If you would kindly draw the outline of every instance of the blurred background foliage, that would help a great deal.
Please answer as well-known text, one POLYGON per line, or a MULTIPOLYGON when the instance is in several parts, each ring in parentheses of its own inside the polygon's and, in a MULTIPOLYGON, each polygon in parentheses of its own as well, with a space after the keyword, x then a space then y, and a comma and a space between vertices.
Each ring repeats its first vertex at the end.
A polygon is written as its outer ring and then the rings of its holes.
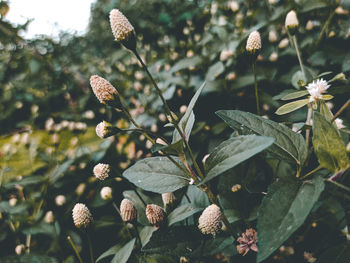
MULTIPOLYGON (((289 124, 305 121, 306 108, 281 117, 273 113, 282 104, 279 100, 283 94, 300 89, 299 83, 300 71, 294 48, 290 45, 284 26, 285 14, 291 10, 296 10, 301 26, 297 36, 310 81, 320 73, 330 72, 322 77, 328 80, 342 71, 349 78, 350 66, 350 2, 331 0, 217 1, 207 0, 98 0, 91 6, 91 17, 87 33, 81 37, 62 33, 59 42, 44 36, 29 40, 22 39, 19 34, 29 24, 15 26, 4 19, 10 8, 4 0, 0 2, 0 184, 0 256, 5 257, 14 254, 16 245, 30 241, 33 257, 50 256, 50 262, 76 262, 65 236, 70 235, 85 256, 88 252, 82 233, 75 230, 71 217, 71 210, 75 202, 81 201, 91 207, 96 221, 92 235, 95 255, 99 255, 119 240, 125 240, 125 233, 120 231, 122 224, 108 202, 101 199, 99 189, 106 185, 113 186, 115 202, 120 203, 122 190, 128 189, 129 184, 120 178, 120 172, 137 159, 151 154, 146 140, 137 134, 128 134, 101 141, 95 134, 94 128, 102 119, 118 124, 119 128, 128 126, 119 113, 100 105, 92 93, 89 83, 90 75, 97 74, 109 80, 128 100, 133 116, 148 129, 169 137, 172 131, 163 127, 166 122, 159 99, 137 61, 129 52, 114 41, 109 24, 109 10, 119 8, 134 26, 138 39, 138 50, 148 65, 174 112, 180 116, 196 89, 206 80, 207 85, 195 109, 196 124, 190 141, 199 160, 231 132, 214 114, 218 109, 238 109, 255 113, 255 102, 251 66, 244 51, 246 40, 250 32, 259 30, 262 37, 262 52, 258 59, 257 66, 263 113, 266 117, 289 124), (115 169, 115 178, 97 184, 91 170, 98 162, 110 163, 115 169), (46 223, 43 218, 47 211, 54 211, 55 220, 53 224, 46 223), (55 197, 63 194, 66 200, 64 205, 57 205, 55 197), (11 198, 18 200, 15 206, 8 205, 11 198)), ((334 114, 349 97, 349 80, 334 82, 328 92, 336 96, 331 107, 334 114)), ((326 230, 331 229, 334 222, 344 224, 344 217, 338 215, 350 212, 334 199, 329 199, 324 205, 333 221, 323 223, 326 230)), ((320 255, 321 249, 337 243, 338 235, 316 247, 305 235, 305 240, 296 241, 303 233, 297 233, 292 242, 296 249, 311 249, 320 255)), ((245 181, 251 191, 259 192, 265 190, 270 180, 265 174, 253 180, 247 174, 245 181)), ((245 198, 243 193, 241 208, 248 204, 254 208, 261 200, 254 197, 245 198)), ((248 174, 256 174, 259 167, 271 167, 255 158, 248 174)), ((156 262, 178 262, 177 258, 157 256, 156 262)), ((289 262, 302 262, 301 253, 294 253, 289 262)), ((284 252, 277 252, 273 260, 286 261, 284 252)), ((345 126, 349 127, 349 110, 342 115, 345 126)), ((251 262, 248 257, 238 262, 251 262)), ((43 257, 41 262, 48 262, 48 258, 43 257)), ((218 188, 223 187, 223 182, 219 182, 218 188)))

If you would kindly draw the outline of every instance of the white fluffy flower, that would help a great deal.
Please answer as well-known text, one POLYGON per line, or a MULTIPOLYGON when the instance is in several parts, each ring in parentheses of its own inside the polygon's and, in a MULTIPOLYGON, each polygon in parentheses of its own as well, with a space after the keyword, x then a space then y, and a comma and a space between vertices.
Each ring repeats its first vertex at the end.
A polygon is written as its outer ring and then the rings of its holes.
POLYGON ((261 40, 260 33, 257 31, 253 31, 249 36, 247 41, 246 48, 247 51, 253 54, 257 53, 261 48, 261 40))
POLYGON ((221 218, 222 216, 220 208, 216 205, 212 204, 205 209, 199 218, 198 223, 198 227, 203 234, 211 234, 214 236, 220 231, 221 227, 221 218))
POLYGON ((322 93, 325 93, 330 86, 331 85, 328 85, 327 81, 326 81, 321 78, 322 79, 318 79, 309 84, 306 87, 310 95, 310 102, 313 102, 317 100, 322 99, 322 93))
POLYGON ((107 186, 108 187, 103 187, 100 192, 101 198, 104 200, 108 200, 112 198, 112 188, 107 186))
POLYGON ((89 210, 86 206, 86 205, 81 203, 77 203, 74 207, 72 211, 72 215, 75 226, 79 228, 83 226, 86 227, 89 225, 89 224, 93 219, 91 214, 89 210))
POLYGON ((339 118, 336 118, 334 121, 338 129, 346 128, 345 127, 345 125, 343 125, 343 120, 339 118))
POLYGON ((98 163, 93 169, 93 172, 96 178, 98 178, 100 180, 104 180, 109 177, 111 170, 111 168, 109 164, 98 163))

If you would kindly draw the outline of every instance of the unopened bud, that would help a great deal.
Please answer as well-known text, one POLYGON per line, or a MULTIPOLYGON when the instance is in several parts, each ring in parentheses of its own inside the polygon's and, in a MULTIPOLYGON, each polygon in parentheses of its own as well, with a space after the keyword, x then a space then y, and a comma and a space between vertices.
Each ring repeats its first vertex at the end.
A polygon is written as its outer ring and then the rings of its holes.
POLYGON ((111 168, 109 164, 98 163, 93 169, 93 172, 96 178, 98 178, 100 180, 104 180, 110 176, 111 172, 111 168))
POLYGON ((110 187, 103 187, 100 192, 100 195, 103 200, 108 200, 112 199, 112 188, 110 187))
POLYGON ((163 209, 159 206, 154 204, 149 204, 151 205, 147 205, 146 210, 146 214, 147 218, 151 224, 156 226, 157 227, 158 227, 162 224, 164 220, 166 215, 163 209))
POLYGON ((116 41, 120 41, 125 47, 131 50, 135 50, 136 48, 136 44, 135 31, 133 27, 127 18, 117 9, 112 9, 114 10, 111 10, 109 18, 110 18, 110 25, 114 36, 116 41))
POLYGON ((121 130, 116 127, 112 126, 113 125, 106 121, 101 121, 96 127, 96 132, 97 136, 103 139, 114 135, 118 133, 121 130))
POLYGON ((18 245, 17 245, 15 249, 15 253, 18 255, 20 255, 24 252, 25 248, 26 247, 22 244, 18 245))
POLYGON ((130 222, 134 221, 137 217, 137 211, 135 207, 131 201, 127 199, 123 199, 120 205, 120 209, 121 217, 124 222, 130 222))
POLYGON ((256 59, 261 49, 261 39, 260 34, 258 31, 254 31, 249 35, 246 46, 246 51, 256 59))
POLYGON ((295 34, 299 25, 299 22, 297 18, 296 12, 293 10, 287 14, 285 21, 285 26, 289 32, 293 35, 295 34))
POLYGON ((66 202, 66 197, 63 195, 58 195, 57 197, 56 195, 55 202, 57 206, 63 206, 66 202))
POLYGON ((91 214, 89 210, 86 206, 86 205, 81 203, 77 203, 74 207, 72 211, 72 215, 75 226, 79 228, 83 226, 84 227, 86 228, 91 222, 93 219, 91 214))
POLYGON ((52 211, 47 211, 49 212, 46 212, 44 219, 46 223, 51 224, 54 222, 54 215, 52 211))
POLYGON ((242 186, 240 184, 236 184, 234 185, 233 185, 231 190, 232 192, 236 192, 240 190, 241 190, 242 186))
POLYGON ((173 112, 169 112, 171 113, 171 117, 170 115, 167 115, 167 118, 170 123, 177 123, 179 119, 175 113, 173 112))
POLYGON ((97 75, 93 75, 90 79, 90 84, 95 95, 102 104, 108 105, 110 106, 119 108, 120 107, 120 103, 118 95, 119 95, 117 91, 110 82, 103 78, 97 75))

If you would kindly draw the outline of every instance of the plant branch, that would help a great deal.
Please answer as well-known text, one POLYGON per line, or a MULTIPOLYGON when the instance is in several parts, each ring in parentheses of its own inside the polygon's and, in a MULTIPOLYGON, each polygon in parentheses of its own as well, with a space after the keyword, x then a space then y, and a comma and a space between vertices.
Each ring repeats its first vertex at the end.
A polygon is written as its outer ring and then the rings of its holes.
POLYGON ((350 99, 347 100, 347 101, 338 111, 333 117, 331 121, 332 122, 347 108, 350 104, 350 99))
POLYGON ((75 245, 70 236, 67 236, 67 239, 72 247, 80 263, 83 263, 82 259, 75 245))
POLYGON ((112 203, 114 207, 118 213, 123 223, 124 228, 126 229, 131 240, 133 237, 131 233, 130 230, 126 225, 126 224, 122 218, 121 213, 118 207, 114 201, 112 203))
POLYGON ((254 60, 254 62, 252 64, 252 69, 254 76, 254 83, 255 95, 256 101, 257 115, 261 116, 260 115, 260 111, 259 100, 258 87, 257 83, 256 66, 256 60, 254 60))
POLYGON ((335 181, 328 179, 325 180, 325 181, 333 184, 340 188, 349 192, 350 192, 350 187, 348 187, 335 181))
POLYGON ((322 39, 324 34, 329 26, 330 23, 335 13, 335 10, 333 10, 330 14, 323 27, 317 40, 315 45, 316 45, 317 48, 319 44, 322 39))
POLYGON ((298 46, 297 42, 296 35, 293 35, 292 39, 294 44, 294 46, 296 50, 297 55, 301 70, 303 75, 304 81, 305 82, 307 81, 305 71, 302 60, 298 46))
MULTIPOLYGON (((306 124, 309 126, 311 125, 312 113, 312 106, 309 102, 308 107, 308 108, 306 124)), ((306 131, 305 136, 305 140, 307 147, 307 149, 309 149, 310 133, 310 128, 307 128, 306 131)))
POLYGON ((300 178, 302 180, 313 174, 322 169, 324 168, 320 166, 318 166, 318 167, 309 172, 305 175, 300 178))

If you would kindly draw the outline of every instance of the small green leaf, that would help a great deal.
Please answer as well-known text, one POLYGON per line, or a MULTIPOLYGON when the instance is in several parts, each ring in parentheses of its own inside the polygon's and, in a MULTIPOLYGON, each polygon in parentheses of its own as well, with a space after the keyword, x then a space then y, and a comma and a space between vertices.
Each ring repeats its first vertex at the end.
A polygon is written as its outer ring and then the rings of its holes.
POLYGON ((304 91, 299 91, 290 93, 282 97, 281 100, 285 100, 283 101, 288 100, 295 99, 306 95, 310 93, 306 90, 302 90, 304 91))
POLYGON ((316 177, 314 180, 302 182, 294 178, 281 178, 270 186, 267 194, 264 198, 258 212, 258 237, 259 243, 258 262, 261 262, 273 253, 277 249, 302 225, 308 215, 324 189, 324 182, 322 177, 316 177))
POLYGON ((206 78, 204 78, 208 81, 216 79, 225 69, 225 68, 224 64, 220 61, 218 61, 210 67, 206 75, 206 78))
POLYGON ((276 112, 274 112, 278 115, 283 115, 289 113, 298 109, 308 104, 309 103, 309 99, 302 99, 304 100, 299 100, 292 102, 286 104, 278 108, 276 112))
POLYGON ((111 262, 112 263, 126 263, 128 260, 131 254, 135 244, 136 238, 134 238, 125 245, 116 253, 111 262))
POLYGON ((332 95, 328 94, 324 95, 322 95, 322 100, 330 100, 334 98, 332 95))
MULTIPOLYGON (((190 180, 186 175, 183 170, 170 161, 167 157, 149 157, 151 158, 146 158, 137 162, 131 167, 124 171, 123 176, 131 182, 142 189, 158 193, 162 193, 173 192, 176 190, 188 185, 190 180)), ((178 157, 173 157, 173 158, 181 168, 187 169, 178 157)))
POLYGON ((161 151, 166 154, 173 155, 177 155, 181 153, 183 153, 183 139, 181 139, 175 143, 168 145, 159 144, 157 143, 152 146, 151 151, 153 153, 160 151, 161 151))
POLYGON ((206 178, 200 183, 204 183, 210 180, 248 159, 267 148, 274 142, 273 138, 266 137, 253 135, 248 135, 244 136, 240 136, 231 138, 223 142, 218 146, 214 150, 209 156, 205 164, 206 178))
POLYGON ((340 170, 344 170, 348 168, 350 164, 350 161, 346 151, 346 148, 341 138, 337 129, 323 116, 317 112, 313 112, 313 143, 316 155, 321 166, 335 173, 340 170))
POLYGON ((182 205, 173 210, 168 216, 168 225, 170 226, 187 218, 198 212, 202 211, 204 209, 199 208, 195 208, 190 205, 182 205))
POLYGON ((103 253, 97 258, 96 263, 105 258, 109 256, 114 255, 120 250, 121 246, 120 244, 117 244, 113 246, 107 250, 103 253))
POLYGON ((232 128, 243 134, 249 134, 253 133, 268 137, 271 137, 275 139, 273 146, 269 147, 267 151, 277 158, 293 163, 301 164, 305 161, 307 154, 307 149, 305 141, 301 134, 296 133, 286 126, 250 113, 236 110, 222 110, 217 112, 217 115, 227 123, 232 128), (245 128, 248 128, 248 132, 245 128))
POLYGON ((146 245, 149 241, 152 236, 153 232, 157 229, 154 228, 154 226, 145 226, 145 228, 144 226, 140 232, 140 237, 142 245, 142 247, 146 245))

